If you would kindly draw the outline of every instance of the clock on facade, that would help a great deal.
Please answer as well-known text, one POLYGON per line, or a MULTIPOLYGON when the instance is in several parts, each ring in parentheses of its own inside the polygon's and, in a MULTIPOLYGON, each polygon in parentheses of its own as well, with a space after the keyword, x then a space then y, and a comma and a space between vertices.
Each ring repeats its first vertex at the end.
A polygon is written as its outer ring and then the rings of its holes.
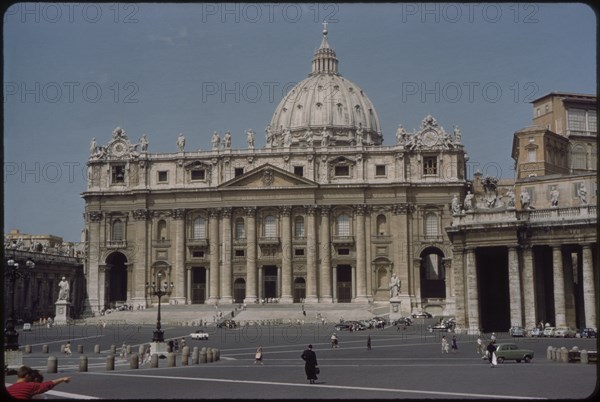
POLYGON ((426 131, 422 136, 422 140, 424 145, 428 146, 432 146, 436 144, 438 140, 438 134, 432 131, 426 131))

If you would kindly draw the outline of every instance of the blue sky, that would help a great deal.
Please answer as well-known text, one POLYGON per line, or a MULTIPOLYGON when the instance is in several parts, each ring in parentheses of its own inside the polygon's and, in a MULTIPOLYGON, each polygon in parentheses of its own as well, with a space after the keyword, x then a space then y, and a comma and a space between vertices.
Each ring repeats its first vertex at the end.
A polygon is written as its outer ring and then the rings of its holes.
POLYGON ((34 3, 13 5, 4 13, 4 134, 4 232, 17 227, 24 233, 58 235, 69 241, 78 241, 83 224, 85 169, 92 136, 102 145, 108 143, 114 128, 120 125, 134 142, 145 133, 150 141, 149 152, 175 152, 178 133, 186 135, 186 150, 209 149, 211 132, 231 130, 234 147, 245 147, 245 129, 252 128, 258 133, 257 146, 264 146, 264 130, 285 91, 308 75, 313 54, 321 41, 322 20, 329 19, 329 41, 339 60, 339 73, 362 88, 374 104, 382 125, 385 145, 392 145, 398 123, 410 130, 418 128, 423 117, 431 113, 448 132, 458 124, 469 156, 469 173, 479 169, 486 174, 509 178, 514 176, 513 161, 510 156, 513 132, 531 124, 532 112, 530 101, 552 91, 595 93, 596 83, 596 19, 593 11, 585 5, 521 3, 363 4, 310 3, 254 4, 34 3))

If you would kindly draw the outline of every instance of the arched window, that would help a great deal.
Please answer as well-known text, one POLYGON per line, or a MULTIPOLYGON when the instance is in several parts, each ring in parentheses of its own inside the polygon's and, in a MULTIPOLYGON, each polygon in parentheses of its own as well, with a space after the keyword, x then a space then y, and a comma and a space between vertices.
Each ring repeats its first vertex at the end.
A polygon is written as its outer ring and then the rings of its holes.
POLYGON ((197 217, 193 222, 193 238, 196 239, 205 239, 206 237, 206 221, 205 219, 201 217, 197 217))
POLYGON ((123 241, 124 239, 124 229, 123 222, 119 219, 117 219, 113 221, 112 228, 112 235, 111 240, 114 241, 123 241))
POLYGON ((377 235, 385 235, 387 234, 386 225, 386 219, 385 215, 378 215, 377 218, 377 235))
POLYGON ((277 237, 276 219, 274 215, 269 215, 264 218, 264 237, 277 237))
POLYGON ((301 238, 305 236, 304 223, 304 219, 302 216, 298 216, 295 218, 294 225, 294 237, 297 238, 301 238))
POLYGON ((157 225, 157 239, 160 240, 166 240, 167 238, 167 230, 166 223, 164 220, 160 220, 157 225))
POLYGON ((348 215, 342 214, 336 218, 336 227, 337 235, 340 236, 349 236, 351 235, 350 228, 350 218, 348 215))
POLYGON ((430 212, 425 215, 425 236, 429 237, 433 237, 438 236, 438 219, 436 214, 431 212, 430 212))
POLYGON ((245 227, 244 218, 240 217, 236 219, 235 224, 235 238, 239 240, 244 239, 246 238, 245 227))

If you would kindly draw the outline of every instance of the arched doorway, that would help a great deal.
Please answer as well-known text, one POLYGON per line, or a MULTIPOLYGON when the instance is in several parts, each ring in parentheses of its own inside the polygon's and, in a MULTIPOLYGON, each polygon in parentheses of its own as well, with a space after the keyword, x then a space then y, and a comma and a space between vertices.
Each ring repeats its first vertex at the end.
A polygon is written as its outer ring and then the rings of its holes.
POLYGON ((293 302, 296 303, 302 303, 306 296, 306 283, 304 279, 305 278, 297 278, 294 280, 293 291, 293 302))
POLYGON ((107 308, 113 308, 116 306, 121 305, 127 301, 127 270, 126 266, 127 260, 126 256, 120 252, 113 252, 106 258, 106 263, 108 270, 108 274, 106 277, 106 286, 105 303, 107 308))
POLYGON ((234 299, 234 303, 243 303, 243 302, 246 297, 246 284, 245 280, 241 278, 237 278, 234 282, 233 287, 234 293, 233 295, 234 299))
MULTIPOLYGON (((508 266, 508 247, 478 247, 475 252, 477 280, 478 284, 479 314, 480 327, 484 332, 501 331, 505 331, 512 325, 510 315, 510 304, 508 266)), ((513 323, 517 325, 522 323, 513 323)))
POLYGON ((420 277, 421 299, 442 299, 446 298, 446 293, 445 270, 443 262, 443 255, 442 251, 435 247, 428 247, 420 254, 421 262, 420 277))

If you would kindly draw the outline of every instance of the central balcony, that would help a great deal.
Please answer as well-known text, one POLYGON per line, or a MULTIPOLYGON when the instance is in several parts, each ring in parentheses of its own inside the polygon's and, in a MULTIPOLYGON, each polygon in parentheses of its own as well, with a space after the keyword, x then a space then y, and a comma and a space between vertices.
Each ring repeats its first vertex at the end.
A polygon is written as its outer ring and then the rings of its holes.
POLYGON ((352 236, 338 236, 334 235, 332 238, 332 243, 336 245, 353 245, 354 243, 354 237, 352 236))
POLYGON ((261 245, 273 245, 271 246, 279 245, 280 240, 279 237, 259 237, 258 242, 261 245))

